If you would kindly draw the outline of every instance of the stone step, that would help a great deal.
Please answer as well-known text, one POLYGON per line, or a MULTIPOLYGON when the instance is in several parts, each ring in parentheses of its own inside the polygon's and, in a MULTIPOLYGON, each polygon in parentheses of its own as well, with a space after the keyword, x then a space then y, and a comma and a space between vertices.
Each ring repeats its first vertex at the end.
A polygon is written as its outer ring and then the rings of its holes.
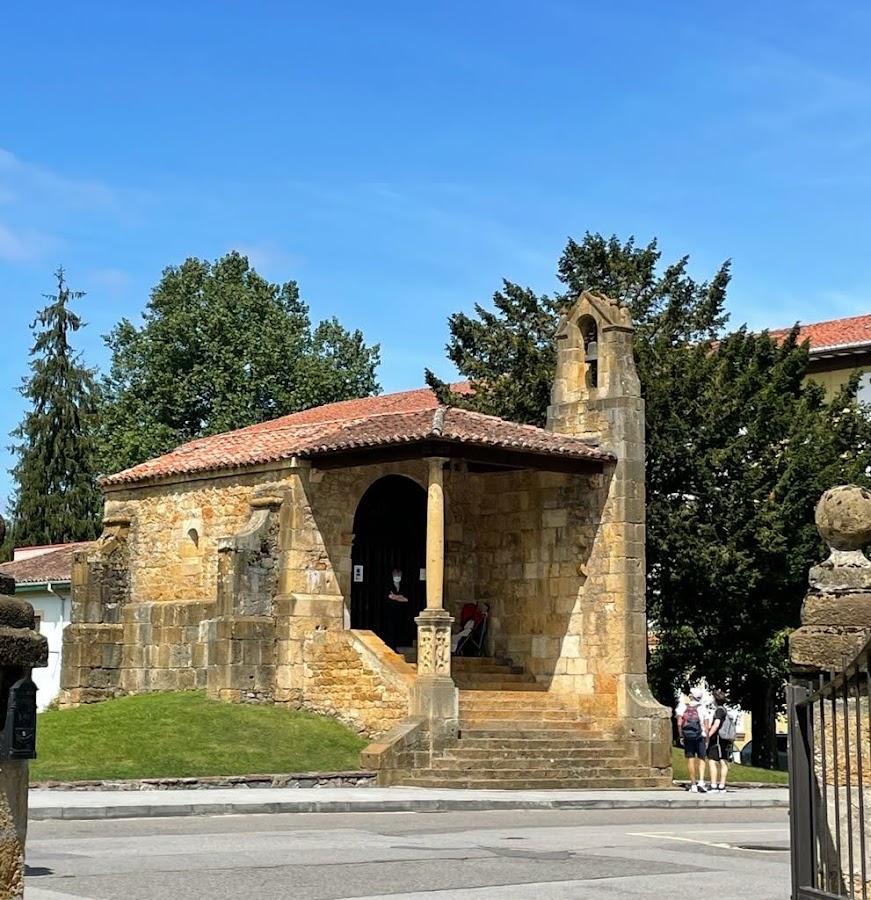
POLYGON ((513 771, 550 770, 554 772, 569 771, 588 771, 597 770, 623 772, 630 770, 634 773, 641 768, 638 760, 625 756, 604 756, 600 754, 542 756, 537 754, 528 758, 517 755, 502 757, 468 757, 459 750, 455 753, 447 753, 442 757, 433 761, 431 769, 441 771, 484 771, 513 771))
POLYGON ((452 667, 457 668, 475 668, 479 666, 496 666, 505 668, 511 665, 510 661, 503 658, 489 657, 470 657, 454 656, 452 659, 452 667))
POLYGON ((601 745, 591 741, 578 741, 569 746, 553 747, 526 744, 513 748, 467 746, 465 741, 461 740, 443 751, 443 758, 460 758, 472 760, 505 759, 619 759, 636 760, 632 748, 609 745, 601 745))
MULTIPOLYGON (((496 667, 500 669, 517 669, 522 672, 522 667, 516 666, 509 660, 504 658, 488 657, 471 657, 453 656, 451 660, 452 669, 477 669, 481 667, 496 667)), ((415 665, 417 661, 417 656, 416 651, 402 654, 407 662, 415 665)))
POLYGON ((495 673, 471 671, 456 671, 454 674, 457 681, 462 681, 477 684, 484 682, 489 682, 509 684, 537 684, 536 679, 531 674, 523 672, 519 673, 503 672, 495 673))
POLYGON ((508 781, 513 782, 555 780, 569 782, 576 779, 625 779, 649 777, 649 770, 636 766, 616 768, 588 766, 570 766, 566 767, 544 766, 525 768, 437 768, 425 769, 420 773, 426 777, 456 780, 508 781))
POLYGON ((460 691, 468 691, 499 692, 510 691, 546 693, 548 689, 545 685, 527 681, 518 682, 483 680, 468 679, 457 675, 454 680, 460 691))
POLYGON ((459 711, 460 718, 477 719, 498 724, 508 721, 514 721, 521 725, 529 723, 563 721, 570 723, 582 721, 594 722, 594 718, 574 710, 556 707, 547 707, 537 708, 530 705, 520 709, 484 707, 461 707, 459 711))
POLYGON ((588 722, 567 722, 563 720, 554 721, 520 722, 505 719, 501 729, 496 722, 476 720, 461 719, 459 723, 460 736, 464 739, 475 738, 488 740, 493 744, 504 743, 506 738, 541 740, 561 740, 574 741, 584 737, 595 738, 601 736, 597 728, 588 722))
POLYGON ((454 662, 452 665, 452 674, 457 674, 461 675, 470 674, 494 674, 519 675, 524 673, 524 669, 519 666, 505 666, 497 664, 484 664, 472 666, 459 666, 454 662))
POLYGON ((556 732, 567 732, 562 737, 572 738, 576 739, 583 736, 597 737, 600 733, 592 723, 581 721, 568 721, 563 719, 554 721, 542 720, 527 720, 522 722, 509 719, 500 720, 460 717, 459 724, 459 731, 463 736, 467 736, 471 733, 491 732, 497 729, 493 726, 506 725, 506 734, 523 738, 546 738, 548 734, 556 732))
POLYGON ((452 778, 441 775, 435 776, 425 772, 419 772, 412 774, 402 774, 395 784, 409 786, 450 789, 511 790, 575 790, 616 789, 673 788, 672 781, 664 778, 636 776, 623 777, 603 776, 599 777, 581 776, 566 778, 544 778, 540 779, 524 778, 513 780, 500 777, 492 778, 452 778))
POLYGON ((512 728, 501 729, 465 728, 460 727, 460 743, 469 749, 480 748, 486 750, 498 749, 515 750, 520 748, 541 749, 542 753, 546 753, 548 748, 555 750, 576 747, 588 747, 595 748, 603 752, 611 748, 619 748, 625 752, 626 746, 619 741, 608 740, 592 729, 586 731, 579 728, 567 729, 546 729, 539 728, 529 731, 517 731, 512 728))
POLYGON ((580 706, 562 695, 548 692, 532 691, 523 692, 515 691, 469 691, 461 690, 459 694, 459 708, 480 709, 523 709, 527 708, 544 709, 561 709, 571 711, 580 711, 580 706))

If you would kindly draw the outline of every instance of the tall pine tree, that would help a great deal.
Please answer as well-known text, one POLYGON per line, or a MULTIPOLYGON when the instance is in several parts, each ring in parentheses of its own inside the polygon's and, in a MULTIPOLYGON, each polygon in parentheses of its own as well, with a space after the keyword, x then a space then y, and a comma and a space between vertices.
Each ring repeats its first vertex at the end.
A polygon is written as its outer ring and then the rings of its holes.
POLYGON ((51 302, 38 313, 32 327, 35 339, 31 352, 30 375, 24 379, 20 391, 30 404, 30 409, 12 435, 17 442, 10 448, 19 458, 12 472, 16 486, 11 506, 12 534, 16 545, 30 545, 87 540, 96 537, 100 504, 99 493, 95 485, 95 464, 96 388, 93 370, 88 369, 70 346, 70 336, 82 327, 82 320, 69 307, 70 303, 83 297, 85 293, 68 290, 63 269, 55 273, 58 286, 56 295, 43 295, 51 302))

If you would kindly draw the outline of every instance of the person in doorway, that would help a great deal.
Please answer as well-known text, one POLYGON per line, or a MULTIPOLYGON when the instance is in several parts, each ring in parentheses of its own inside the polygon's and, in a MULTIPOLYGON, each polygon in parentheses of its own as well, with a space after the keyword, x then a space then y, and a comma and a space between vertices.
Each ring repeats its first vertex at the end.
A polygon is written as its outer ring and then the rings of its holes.
POLYGON ((385 641, 393 650, 397 650, 401 636, 404 605, 409 602, 408 597, 404 592, 403 585, 403 574, 401 568, 395 567, 392 572, 391 581, 387 595, 387 604, 385 612, 385 641))
POLYGON ((709 769, 711 790, 717 792, 725 792, 728 769, 728 764, 732 757, 734 736, 734 719, 730 717, 725 705, 726 697, 722 690, 714 690, 713 695, 715 707, 709 732, 707 754, 709 769))
POLYGON ((707 749, 707 726, 702 704, 704 693, 702 687, 693 687, 691 691, 689 700, 679 705, 676 710, 678 734, 687 762, 690 780, 689 791, 705 793, 704 777, 705 761, 707 749))

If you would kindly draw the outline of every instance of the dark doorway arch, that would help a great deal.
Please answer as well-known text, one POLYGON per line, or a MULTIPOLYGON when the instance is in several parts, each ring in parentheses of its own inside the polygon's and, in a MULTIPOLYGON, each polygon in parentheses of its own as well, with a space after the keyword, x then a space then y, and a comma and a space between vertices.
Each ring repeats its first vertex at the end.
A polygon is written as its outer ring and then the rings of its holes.
POLYGON ((388 474, 372 484, 360 500, 354 519, 354 539, 352 551, 351 628, 372 630, 395 648, 412 645, 416 635, 415 618, 425 605, 425 581, 421 578, 425 565, 426 539, 426 493, 422 487, 407 477, 388 474), (408 598, 409 603, 399 604, 387 598, 393 587, 391 576, 394 568, 400 568, 403 574, 400 593, 408 598))

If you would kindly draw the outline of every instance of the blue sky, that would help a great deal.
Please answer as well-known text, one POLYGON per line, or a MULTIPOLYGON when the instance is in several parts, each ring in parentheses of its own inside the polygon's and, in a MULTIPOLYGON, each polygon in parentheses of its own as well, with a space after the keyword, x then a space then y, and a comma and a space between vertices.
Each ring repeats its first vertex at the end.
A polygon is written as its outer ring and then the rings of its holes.
MULTIPOLYGON (((732 322, 777 326, 871 312, 871 265, 867 251, 871 185, 871 5, 857 1, 708 4, 638 0, 507 0, 421 4, 400 0, 249 0, 150 0, 144 3, 42 1, 6 5, 0 39, 0 299, 5 337, 0 365, 0 434, 6 435, 21 418, 24 405, 14 389, 26 372, 31 322, 59 262, 66 266, 70 287, 88 292, 78 308, 89 324, 78 343, 92 366, 108 362, 101 338, 123 315, 136 321, 164 267, 192 255, 214 258, 238 248, 271 280, 297 279, 315 320, 334 315, 382 345, 381 383, 387 391, 420 386, 425 365, 450 376, 444 357, 448 315, 489 299, 503 276, 544 291, 553 289, 556 260, 567 236, 587 230, 659 238, 667 258, 690 253, 692 274, 705 278, 725 258, 733 259, 732 322)), ((0 452, 0 498, 8 493, 10 456, 0 452)))

